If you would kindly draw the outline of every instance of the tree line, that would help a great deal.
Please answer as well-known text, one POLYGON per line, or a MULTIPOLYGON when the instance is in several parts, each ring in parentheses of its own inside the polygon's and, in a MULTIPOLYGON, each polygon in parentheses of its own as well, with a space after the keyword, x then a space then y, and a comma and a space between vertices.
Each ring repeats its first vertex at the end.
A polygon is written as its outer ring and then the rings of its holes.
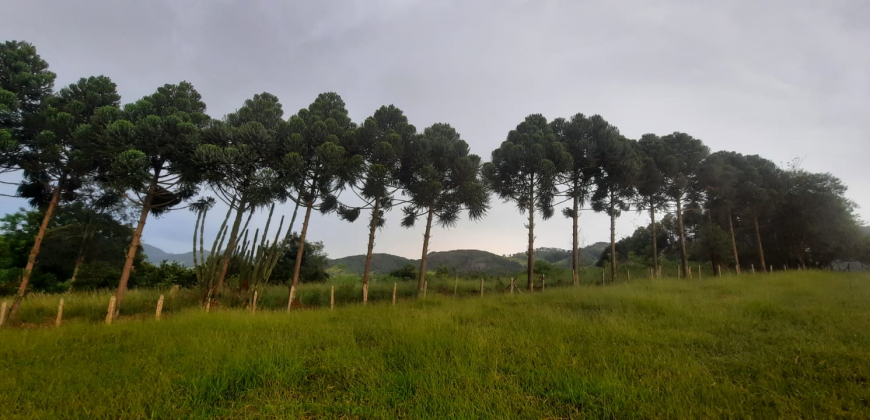
MULTIPOLYGON (((420 292, 425 287, 426 259, 432 226, 453 227, 463 214, 477 221, 490 209, 490 194, 512 203, 528 217, 528 288, 534 280, 535 215, 548 220, 564 202, 563 215, 572 220, 574 282, 577 278, 580 211, 589 209, 608 214, 611 220, 611 256, 616 256, 615 219, 628 210, 649 211, 653 268, 658 267, 657 214, 674 212, 682 271, 688 272, 687 235, 696 235, 684 221, 704 213, 711 225, 729 233, 735 268, 740 269, 738 244, 754 251, 760 270, 766 268, 764 247, 774 242, 789 248, 788 262, 810 267, 847 252, 845 238, 856 238, 858 223, 841 181, 828 174, 813 174, 797 169, 783 170, 764 158, 729 152, 712 152, 698 139, 684 133, 628 139, 601 116, 579 114, 550 121, 540 114, 530 115, 513 130, 484 164, 450 124, 437 123, 418 132, 399 107, 383 105, 361 123, 352 122, 341 96, 323 92, 307 107, 287 116, 277 97, 265 92, 246 100, 237 110, 219 119, 208 116, 201 96, 188 81, 161 86, 153 93, 123 106, 115 84, 106 76, 85 77, 55 92, 55 75, 30 43, 9 40, 0 46, 0 171, 22 173, 16 194, 41 210, 41 220, 19 280, 12 316, 26 293, 48 227, 59 207, 82 206, 95 215, 132 208, 135 221, 116 288, 117 309, 123 302, 148 217, 187 208, 198 214, 193 236, 196 282, 203 286, 205 300, 224 291, 231 262, 241 271, 240 292, 269 280, 295 239, 293 267, 286 279, 291 296, 300 282, 311 213, 315 211, 352 222, 366 214, 369 232, 362 282, 365 302, 376 235, 394 206, 401 206, 403 227, 425 224, 418 283, 420 292), (218 199, 229 208, 208 249, 205 234, 206 216, 218 199), (269 209, 264 230, 247 228, 254 212, 269 209), (272 224, 276 203, 290 202, 294 211, 272 224), (742 235, 749 226, 755 242, 746 244, 742 235)), ((611 276, 617 276, 617 257, 610 258, 611 276)), ((82 236, 85 243, 103 234, 93 231, 82 236)))

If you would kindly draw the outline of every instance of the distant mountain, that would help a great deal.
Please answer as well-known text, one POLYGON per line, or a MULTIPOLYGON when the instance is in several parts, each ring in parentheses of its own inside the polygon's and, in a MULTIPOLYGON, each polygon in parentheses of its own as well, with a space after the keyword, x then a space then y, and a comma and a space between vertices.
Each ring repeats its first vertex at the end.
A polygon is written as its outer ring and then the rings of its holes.
POLYGON ((427 262, 427 267, 431 267, 433 270, 440 266, 457 269, 460 273, 479 272, 491 274, 507 274, 517 272, 523 270, 523 265, 509 259, 489 252, 478 250, 452 250, 454 251, 434 252, 429 254, 427 262))
MULTIPOLYGON (((571 268, 572 259, 570 250, 555 248, 537 248, 535 251, 535 261, 544 260, 560 267, 567 268, 571 268)), ((600 255, 610 244, 607 242, 598 242, 579 249, 579 265, 594 265, 598 260, 600 255)), ((526 264, 526 252, 519 252, 508 257, 510 260, 520 262, 524 267, 526 264)))
MULTIPOLYGON (((376 253, 372 255, 372 261, 371 270, 378 273, 387 274, 401 267, 410 262, 414 263, 417 261, 394 255, 382 253, 376 253)), ((355 255, 332 260, 330 260, 328 265, 330 268, 337 267, 349 273, 362 273, 364 268, 365 260, 365 255, 355 255)))
MULTIPOLYGON (((142 245, 143 251, 146 256, 147 260, 153 264, 158 264, 164 260, 170 262, 175 261, 187 267, 194 267, 193 252, 190 252, 178 254, 168 253, 157 247, 143 243, 142 245)), ((210 254, 207 249, 205 252, 206 257, 210 254)))

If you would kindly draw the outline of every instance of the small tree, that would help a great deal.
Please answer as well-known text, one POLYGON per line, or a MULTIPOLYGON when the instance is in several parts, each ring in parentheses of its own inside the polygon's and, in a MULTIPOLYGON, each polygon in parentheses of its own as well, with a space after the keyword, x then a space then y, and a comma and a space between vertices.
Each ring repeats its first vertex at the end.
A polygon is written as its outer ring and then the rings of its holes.
POLYGON ((200 131, 210 119, 205 113, 206 107, 199 94, 190 83, 182 82, 177 85, 168 84, 158 88, 156 92, 124 107, 123 118, 110 124, 106 132, 105 151, 120 151, 108 178, 109 182, 119 188, 134 193, 128 198, 141 210, 118 285, 116 296, 115 316, 119 312, 125 296, 134 261, 149 213, 161 215, 197 193, 201 173, 193 160, 199 143, 200 131))
POLYGON ((534 215, 537 210, 545 221, 554 215, 553 202, 556 195, 559 176, 572 166, 572 158, 542 115, 535 114, 529 116, 511 132, 499 148, 492 152, 492 161, 484 165, 484 174, 491 189, 504 201, 514 201, 521 213, 528 212, 528 237, 527 288, 532 291, 534 282, 534 215))
POLYGON ((24 139, 23 148, 19 164, 24 171, 25 180, 18 190, 20 196, 30 198, 32 204, 45 208, 45 214, 22 276, 18 292, 10 310, 10 318, 16 313, 26 292, 28 283, 48 225, 59 202, 73 200, 81 186, 92 181, 99 164, 95 147, 106 124, 117 117, 120 97, 117 93, 115 84, 105 75, 81 79, 46 99, 46 108, 35 118, 39 133, 35 137, 24 139))
POLYGON ((433 222, 443 227, 455 226, 463 210, 467 211, 470 220, 479 220, 483 218, 489 206, 489 196, 481 176, 481 165, 479 156, 470 154, 469 146, 455 129, 448 124, 438 123, 427 128, 410 142, 402 159, 401 174, 402 184, 410 204, 403 208, 404 216, 402 223, 403 227, 412 227, 420 216, 425 217, 426 222, 420 267, 418 274, 418 296, 422 294, 425 282, 426 267, 431 229, 433 222))

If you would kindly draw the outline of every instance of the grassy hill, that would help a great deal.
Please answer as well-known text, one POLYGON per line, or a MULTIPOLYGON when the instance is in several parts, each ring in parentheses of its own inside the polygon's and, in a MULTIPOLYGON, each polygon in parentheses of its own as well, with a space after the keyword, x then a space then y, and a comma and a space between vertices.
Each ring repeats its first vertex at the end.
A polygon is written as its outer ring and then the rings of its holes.
MULTIPOLYGON (((373 272, 386 274, 399 268, 410 262, 416 262, 413 260, 391 254, 381 253, 374 253, 372 256, 372 262, 371 269, 373 272)), ((329 268, 339 268, 346 272, 350 273, 359 274, 363 272, 365 261, 365 255, 355 255, 341 258, 329 261, 329 268)))
POLYGON ((440 266, 457 269, 461 273, 480 272, 495 275, 509 274, 522 271, 523 267, 521 264, 503 257, 489 252, 477 250, 455 250, 451 251, 437 252, 430 253, 427 262, 427 266, 433 270, 440 266))
MULTIPOLYGON (((488 289, 484 298, 439 296, 434 286, 426 300, 347 305, 331 310, 301 310, 287 314, 283 303, 268 299, 257 313, 213 307, 210 314, 197 307, 172 312, 161 321, 125 318, 109 326, 97 321, 104 315, 107 293, 95 300, 94 321, 0 329, 0 418, 351 418, 380 419, 505 418, 870 418, 870 352, 866 351, 870 338, 870 275, 795 271, 768 275, 729 276, 701 281, 641 280, 604 287, 549 288, 545 293, 499 294, 488 289)), ((29 296, 22 309, 41 299, 47 302, 46 317, 52 319, 58 296, 29 296)), ((64 294, 71 311, 92 294, 64 294)), ((152 292, 149 311, 152 315, 156 294, 152 292)), ((143 291, 133 290, 129 299, 139 298, 143 291)), ((174 308, 175 299, 167 298, 167 307, 174 308)))

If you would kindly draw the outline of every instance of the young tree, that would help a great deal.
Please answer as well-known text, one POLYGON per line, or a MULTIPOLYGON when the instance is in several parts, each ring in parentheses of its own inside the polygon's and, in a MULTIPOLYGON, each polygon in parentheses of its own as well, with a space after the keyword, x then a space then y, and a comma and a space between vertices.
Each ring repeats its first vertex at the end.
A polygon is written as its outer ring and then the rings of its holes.
POLYGON ((564 194, 572 200, 572 207, 563 209, 563 215, 572 219, 572 280, 575 285, 579 284, 578 274, 579 270, 579 217, 581 208, 586 202, 596 173, 598 169, 594 147, 593 133, 596 125, 600 125, 604 119, 597 115, 590 118, 578 113, 569 120, 560 118, 553 121, 551 126, 558 140, 564 144, 566 150, 572 158, 571 164, 564 173, 562 183, 567 186, 564 194))
POLYGON ((210 119, 205 113, 206 107, 199 94, 189 82, 182 82, 176 85, 168 84, 158 88, 156 92, 124 107, 123 118, 111 123, 106 131, 105 150, 117 155, 113 170, 108 173, 108 182, 114 186, 133 193, 128 199, 141 210, 121 275, 116 293, 115 315, 119 314, 127 289, 127 285, 149 213, 159 216, 196 194, 201 179, 199 170, 194 161, 194 155, 199 144, 200 131, 210 119))
POLYGON ((595 182, 596 188, 591 198, 593 210, 597 212, 606 211, 610 219, 611 241, 611 281, 615 281, 617 274, 616 270, 618 255, 616 251, 615 228, 615 221, 622 211, 629 210, 631 201, 635 196, 635 190, 634 186, 639 168, 634 143, 620 135, 618 128, 609 124, 602 124, 595 132, 594 136, 598 158, 599 170, 596 175, 595 182))
POLYGON ((556 195, 559 176, 572 167, 572 158, 565 145, 561 143, 544 116, 537 114, 528 116, 515 130, 510 131, 506 139, 499 148, 492 152, 491 162, 485 164, 483 170, 484 175, 490 187, 502 200, 515 202, 519 211, 523 213, 528 212, 528 254, 527 271, 528 279, 527 288, 532 291, 534 283, 534 212, 539 211, 545 221, 554 215, 553 202, 556 195))
POLYGON ((659 166, 664 176, 664 184, 666 195, 676 204, 677 218, 680 235, 682 273, 689 273, 688 256, 686 249, 685 229, 683 225, 683 208, 688 200, 697 200, 697 195, 699 191, 698 174, 702 163, 709 153, 709 149, 698 139, 684 133, 674 132, 661 138, 664 148, 664 156, 659 162, 659 166))
POLYGON ((408 122, 407 118, 399 108, 392 105, 380 107, 360 128, 356 146, 350 148, 352 153, 357 153, 365 157, 361 178, 354 183, 354 188, 358 190, 361 197, 368 202, 371 212, 367 250, 363 272, 364 302, 367 301, 367 289, 369 280, 376 230, 384 225, 385 219, 382 214, 392 208, 394 195, 400 188, 400 159, 405 147, 416 133, 416 128, 408 122))
POLYGON ((10 311, 10 318, 14 315, 22 301, 48 225, 59 202, 73 200, 83 184, 90 182, 99 165, 95 148, 101 132, 110 121, 117 117, 120 97, 117 93, 115 84, 105 75, 81 79, 46 99, 46 106, 36 119, 39 126, 39 134, 34 137, 24 139, 23 150, 19 164, 24 171, 25 180, 19 188, 19 196, 30 198, 32 204, 45 207, 45 214, 23 273, 18 293, 10 311))
POLYGON ((246 229, 242 225, 243 215, 277 200, 282 201, 286 199, 285 187, 293 180, 291 174, 283 171, 283 155, 288 137, 286 122, 282 120, 283 111, 277 97, 268 93, 263 93, 246 100, 244 106, 225 117, 223 121, 212 120, 202 132, 202 143, 196 151, 196 157, 206 181, 219 199, 229 206, 228 218, 234 209, 235 215, 216 277, 206 281, 206 296, 220 294, 223 287, 231 257, 238 244, 240 233, 246 229))
POLYGON ((351 153, 346 146, 355 139, 357 128, 348 115, 344 102, 337 93, 321 93, 308 108, 301 110, 288 121, 290 136, 287 146, 286 162, 288 167, 292 169, 294 176, 291 184, 292 200, 305 208, 305 212, 293 276, 290 282, 291 297, 288 304, 292 304, 292 294, 298 284, 305 244, 311 212, 315 209, 324 214, 339 210, 338 196, 347 185, 359 176, 364 159, 362 155, 351 153))
POLYGON ((479 220, 484 217, 489 207, 489 196, 481 176, 481 165, 479 156, 470 153, 469 146, 455 129, 448 124, 437 123, 425 129, 422 134, 414 137, 408 145, 402 159, 400 180, 410 204, 403 209, 404 215, 402 227, 413 227, 418 217, 425 216, 426 223, 420 267, 418 275, 418 297, 424 289, 429 243, 433 221, 442 227, 454 226, 458 220, 462 211, 467 211, 470 220, 479 220))
POLYGON ((663 142, 659 137, 653 134, 644 134, 638 142, 639 174, 636 184, 637 191, 639 198, 637 206, 638 210, 648 210, 650 214, 650 225, 652 244, 653 269, 657 276, 659 268, 658 259, 659 250, 657 246, 656 223, 656 209, 664 211, 668 208, 664 187, 664 176, 657 163, 662 159, 663 142))
POLYGON ((48 70, 48 64, 38 55, 35 47, 29 43, 18 41, 7 41, 0 45, 0 174, 19 169, 23 143, 32 138, 38 133, 39 125, 34 120, 43 105, 43 101, 52 93, 55 74, 48 70))

